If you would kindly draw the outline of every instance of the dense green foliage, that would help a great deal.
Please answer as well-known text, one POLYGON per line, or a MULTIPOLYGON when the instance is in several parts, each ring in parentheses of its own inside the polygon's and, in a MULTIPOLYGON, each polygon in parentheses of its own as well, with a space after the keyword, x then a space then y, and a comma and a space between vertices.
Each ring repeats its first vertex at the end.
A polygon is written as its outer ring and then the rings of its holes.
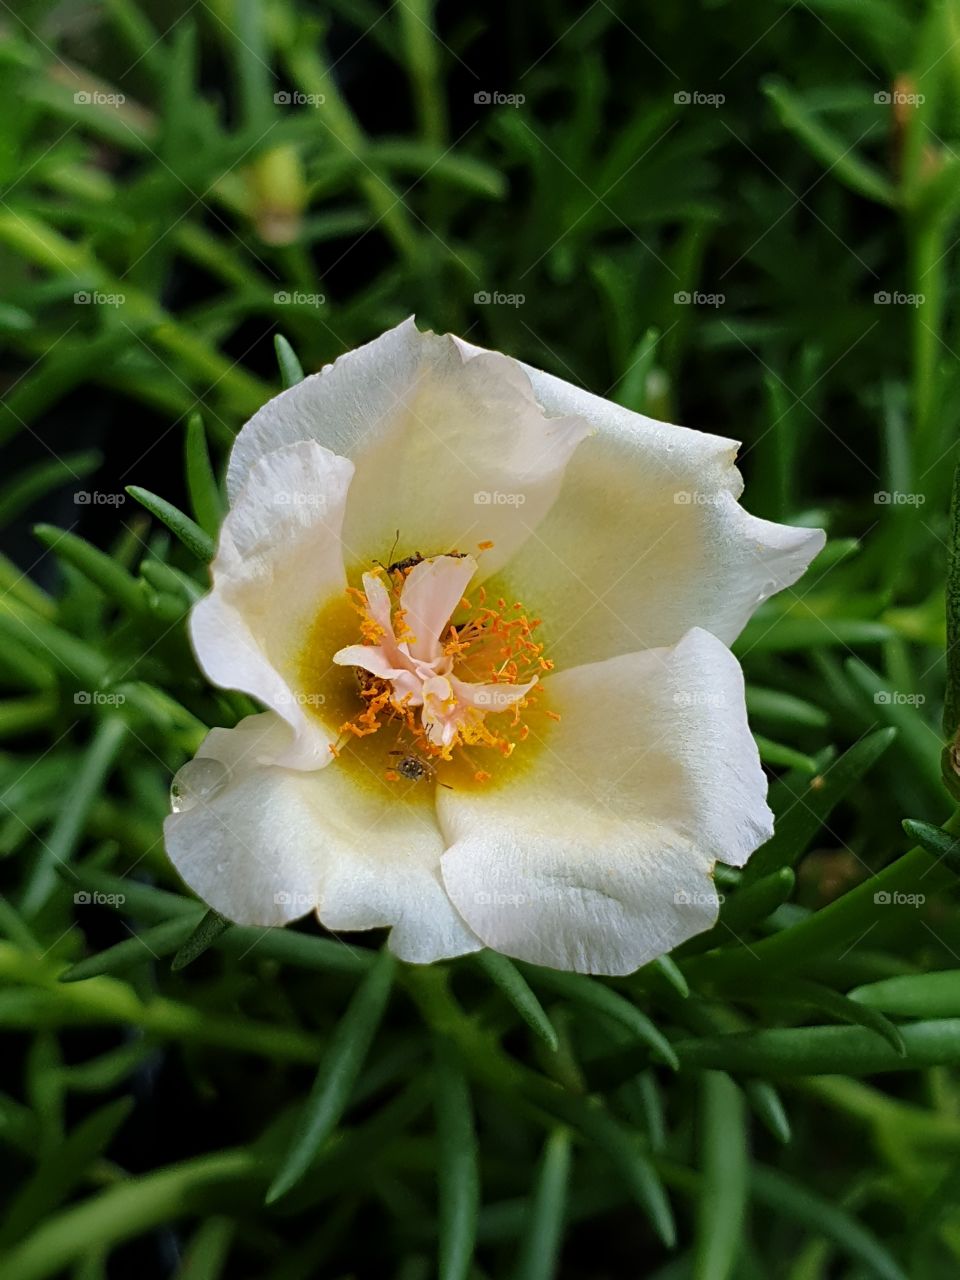
POLYGON ((0 12, 0 435, 7 447, 0 506, 12 558, 0 560, 0 854, 0 1019, 3 1279, 310 1280, 315 1277, 728 1280, 947 1280, 960 1260, 960 919, 953 893, 960 857, 949 833, 957 788, 949 749, 960 715, 960 671, 943 654, 960 639, 960 543, 949 517, 960 395, 955 285, 960 224, 960 4, 955 0, 808 0, 774 7, 712 0, 481 10, 368 0, 61 4, 35 0, 0 12), (393 963, 376 937, 330 938, 308 923, 282 933, 225 927, 186 893, 165 859, 160 834, 171 777, 213 725, 234 724, 248 704, 204 685, 185 639, 184 614, 201 592, 222 506, 218 479, 234 432, 269 395, 411 313, 654 415, 742 439, 747 506, 761 516, 828 527, 830 542, 805 579, 761 608, 737 644, 779 827, 743 874, 725 873, 717 928, 625 981, 553 974, 488 954, 425 970, 393 963))

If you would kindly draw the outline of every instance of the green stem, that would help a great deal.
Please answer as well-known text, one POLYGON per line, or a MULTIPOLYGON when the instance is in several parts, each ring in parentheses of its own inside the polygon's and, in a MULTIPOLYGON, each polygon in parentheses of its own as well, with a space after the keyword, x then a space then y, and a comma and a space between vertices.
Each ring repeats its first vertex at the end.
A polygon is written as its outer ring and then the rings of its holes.
POLYGON ((910 1023, 900 1027, 906 1053, 902 1057, 874 1031, 859 1027, 830 1025, 775 1028, 674 1043, 682 1068, 710 1068, 754 1076, 865 1075, 889 1071, 905 1071, 960 1062, 960 1018, 910 1023))
POLYGON ((368 148, 367 139, 330 73, 320 49, 319 38, 292 43, 285 51, 292 73, 300 88, 307 93, 321 95, 323 100, 321 122, 338 148, 356 162, 358 170, 357 184, 366 197, 376 217, 396 247, 411 266, 419 268, 422 258, 420 240, 402 196, 364 155, 368 148))
POLYGON ((107 1251, 120 1242, 144 1234, 163 1223, 200 1211, 203 1202, 198 1195, 205 1188, 215 1188, 239 1180, 259 1181, 266 1175, 262 1166, 250 1151, 222 1151, 158 1170, 111 1187, 90 1198, 47 1219, 37 1230, 0 1260, 3 1275, 19 1280, 44 1280, 59 1274, 73 1261, 97 1250, 107 1251))
POLYGON ((433 32, 434 6, 432 0, 407 0, 398 7, 398 12, 408 68, 413 84, 420 132, 425 142, 435 146, 443 145, 446 130, 446 105, 440 81, 438 49, 440 45, 433 32))
POLYGON ((7 244, 28 260, 57 274, 72 276, 97 290, 123 295, 125 323, 139 335, 140 328, 146 330, 147 336, 164 354, 179 357, 190 374, 211 379, 211 388, 217 386, 224 397, 238 413, 252 414, 271 396, 272 389, 245 371, 191 331, 184 329, 149 296, 121 277, 113 277, 98 260, 38 219, 11 211, 0 213, 0 242, 7 244))
POLYGON ((942 336, 944 313, 944 282, 943 259, 946 247, 944 222, 938 217, 919 218, 908 224, 910 268, 915 293, 924 295, 924 303, 913 308, 913 415, 916 446, 913 476, 916 484, 935 479, 935 475, 925 475, 937 460, 941 451, 939 427, 940 392, 938 370, 946 351, 942 336))
POLYGON ((795 1081, 793 1086, 854 1118, 874 1125, 885 1124, 901 1134, 909 1133, 913 1138, 923 1139, 955 1148, 960 1142, 960 1120, 940 1112, 925 1111, 917 1107, 894 1098, 858 1080, 828 1075, 795 1081))
POLYGON ((59 698, 55 692, 48 691, 15 699, 4 699, 0 704, 0 738, 14 737, 26 732, 31 732, 50 721, 58 708, 59 698))
POLYGON ((160 1038, 216 1045, 223 1048, 286 1061, 317 1064, 322 1052, 322 1041, 295 1028, 280 1027, 239 1018, 217 1017, 204 1010, 159 997, 143 1002, 126 982, 105 976, 65 985, 58 982, 63 965, 43 964, 9 944, 0 942, 0 979, 42 992, 44 997, 32 1014, 39 1023, 58 1025, 85 1025, 95 1023, 134 1026, 160 1038))
POLYGON ((86 751, 78 774, 63 797, 58 816, 42 850, 41 855, 24 895, 21 907, 25 916, 33 915, 43 907, 57 883, 56 865, 69 862, 79 842, 89 814, 111 771, 119 753, 126 730, 125 722, 116 715, 104 717, 97 729, 92 742, 86 751))
MULTIPOLYGON (((809 966, 812 957, 822 958, 834 954, 845 945, 852 946, 863 936, 883 927, 883 912, 887 912, 888 923, 894 923, 898 912, 889 904, 896 894, 921 892, 926 895, 955 883, 956 875, 918 846, 837 900, 793 927, 748 947, 730 948, 696 957, 683 965, 683 971, 693 987, 723 987, 747 979, 763 980, 809 966), (876 899, 878 894, 888 894, 888 898, 876 899)), ((955 813, 944 827, 953 834, 960 829, 960 813, 955 813)))

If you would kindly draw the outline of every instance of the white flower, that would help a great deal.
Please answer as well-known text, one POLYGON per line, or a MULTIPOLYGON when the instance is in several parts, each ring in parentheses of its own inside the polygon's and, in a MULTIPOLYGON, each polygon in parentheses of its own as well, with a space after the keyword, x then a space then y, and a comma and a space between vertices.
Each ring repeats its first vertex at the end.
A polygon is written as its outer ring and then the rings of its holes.
POLYGON ((764 775, 747 725, 741 672, 728 647, 759 603, 798 578, 824 541, 820 531, 769 524, 742 511, 734 442, 647 419, 539 371, 449 336, 422 334, 410 320, 270 401, 241 431, 227 471, 230 503, 213 569, 213 590, 193 609, 191 633, 198 660, 213 683, 252 695, 269 709, 229 730, 215 728, 175 782, 175 807, 165 826, 168 852, 187 883, 220 913, 241 924, 280 925, 313 910, 332 931, 391 927, 390 946, 403 959, 426 962, 487 947, 540 964, 595 973, 625 974, 712 924, 718 911, 711 875, 716 860, 739 867, 772 832, 764 775))

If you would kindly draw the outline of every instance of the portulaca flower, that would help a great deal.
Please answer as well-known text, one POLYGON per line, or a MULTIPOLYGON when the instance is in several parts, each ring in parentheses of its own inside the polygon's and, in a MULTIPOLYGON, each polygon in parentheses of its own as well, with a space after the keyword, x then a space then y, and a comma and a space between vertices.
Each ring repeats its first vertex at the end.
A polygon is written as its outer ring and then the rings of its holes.
POLYGON ((645 418, 544 373, 452 337, 420 333, 409 320, 273 399, 244 426, 233 449, 227 480, 230 504, 212 570, 212 591, 193 608, 191 634, 198 661, 214 684, 250 694, 267 709, 230 729, 215 728, 177 779, 165 834, 170 856, 188 885, 225 917, 247 925, 282 925, 313 910, 331 931, 390 928, 390 946, 403 959, 424 963, 486 947, 545 966, 606 974, 626 974, 712 924, 718 911, 711 873, 717 860, 738 867, 772 832, 765 780, 747 723, 741 670, 728 647, 761 601, 797 579, 824 542, 821 532, 758 520, 740 508, 735 442, 645 418))

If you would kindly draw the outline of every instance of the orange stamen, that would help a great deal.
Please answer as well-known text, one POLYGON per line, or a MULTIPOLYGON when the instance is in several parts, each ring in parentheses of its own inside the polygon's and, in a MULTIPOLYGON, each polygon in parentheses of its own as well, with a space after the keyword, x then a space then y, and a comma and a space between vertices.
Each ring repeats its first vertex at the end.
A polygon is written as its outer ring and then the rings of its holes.
MULTIPOLYGON (((451 761, 456 749, 476 746, 485 747, 508 759, 518 743, 527 740, 530 730, 523 720, 523 714, 536 700, 540 691, 537 685, 502 711, 464 706, 457 714, 453 739, 444 745, 432 742, 422 721, 420 707, 410 707, 411 693, 399 699, 391 682, 360 669, 358 683, 363 710, 340 727, 341 734, 362 738, 374 734, 391 722, 404 733, 404 750, 410 738, 410 749, 426 759, 451 761)), ((540 673, 552 670, 555 664, 542 656, 544 646, 531 638, 541 619, 528 619, 522 601, 497 598, 496 607, 488 606, 485 587, 477 585, 478 608, 474 609, 469 597, 462 598, 459 608, 470 615, 461 625, 450 624, 441 642, 443 652, 454 663, 454 673, 471 683, 499 684, 506 687, 528 683, 540 673)), ((392 629, 398 641, 413 641, 399 598, 412 565, 386 575, 386 585, 392 597, 392 629)), ((380 644, 386 629, 371 616, 365 592, 349 586, 348 597, 360 617, 361 642, 371 645, 380 644)), ((434 710, 448 713, 458 708, 459 700, 452 692, 450 698, 434 701, 434 710)), ((491 774, 480 768, 474 775, 477 781, 487 781, 491 774)), ((391 782, 400 778, 393 768, 384 775, 391 782)), ((493 542, 479 543, 481 550, 492 548, 493 542)), ((560 715, 547 710, 546 714, 557 721, 560 715)))

